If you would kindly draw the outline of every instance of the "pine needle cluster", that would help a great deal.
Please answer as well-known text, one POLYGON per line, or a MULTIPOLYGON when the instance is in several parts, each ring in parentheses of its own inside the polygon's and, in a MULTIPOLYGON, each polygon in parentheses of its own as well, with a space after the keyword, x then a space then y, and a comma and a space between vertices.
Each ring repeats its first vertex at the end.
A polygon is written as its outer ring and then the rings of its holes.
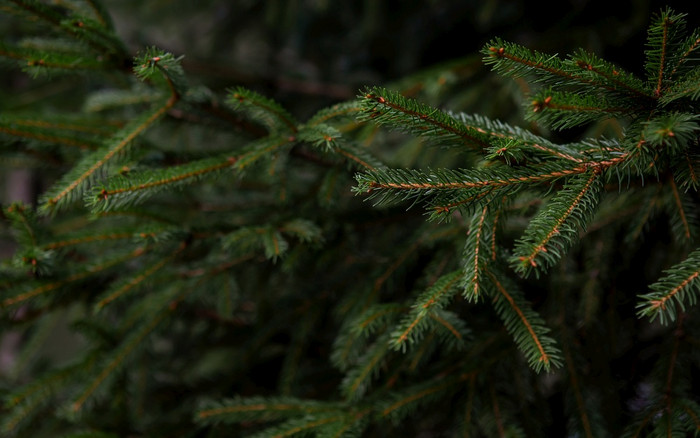
POLYGON ((342 437, 399 435, 641 437, 690 436, 700 431, 698 323, 697 297, 700 292, 699 199, 700 151, 700 30, 687 31, 685 15, 666 8, 651 19, 642 78, 581 49, 563 59, 496 38, 482 48, 483 61, 504 77, 527 81, 533 89, 523 110, 537 133, 491 118, 442 109, 405 91, 443 82, 454 63, 406 80, 413 88, 367 87, 352 101, 338 103, 301 120, 273 99, 233 84, 223 97, 191 81, 182 66, 182 57, 151 46, 132 59, 104 7, 97 1, 2 0, 0 10, 26 25, 26 35, 0 42, 2 64, 42 81, 73 75, 99 82, 72 113, 36 112, 0 114, 0 164, 41 169, 45 187, 35 206, 16 202, 2 206, 2 235, 12 237, 17 250, 0 267, 0 328, 22 335, 22 346, 12 371, 0 376, 0 436, 62 436, 66 437, 169 436, 342 437), (619 137, 589 137, 561 145, 541 132, 614 122, 622 128, 619 137), (45 353, 54 341, 75 346, 70 360, 56 361, 45 353), (57 326, 72 333, 57 338, 57 326))

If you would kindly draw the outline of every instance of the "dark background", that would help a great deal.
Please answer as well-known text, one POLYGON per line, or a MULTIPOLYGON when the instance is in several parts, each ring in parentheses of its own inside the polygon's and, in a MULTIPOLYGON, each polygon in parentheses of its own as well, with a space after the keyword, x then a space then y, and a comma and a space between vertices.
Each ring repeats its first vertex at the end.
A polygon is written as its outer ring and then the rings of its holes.
POLYGON ((498 36, 541 51, 566 55, 581 46, 631 71, 641 73, 647 26, 652 15, 668 5, 677 11, 690 13, 689 23, 697 23, 690 2, 668 2, 641 0, 626 2, 591 0, 544 2, 522 1, 394 1, 365 0, 347 1, 317 0, 238 1, 207 1, 175 2, 172 1, 106 1, 119 31, 134 52, 152 44, 185 56, 185 63, 190 73, 214 88, 241 85, 267 88, 288 99, 293 104, 299 94, 336 99, 353 97, 361 86, 384 84, 426 67, 452 59, 478 55, 478 50, 491 38, 498 36))

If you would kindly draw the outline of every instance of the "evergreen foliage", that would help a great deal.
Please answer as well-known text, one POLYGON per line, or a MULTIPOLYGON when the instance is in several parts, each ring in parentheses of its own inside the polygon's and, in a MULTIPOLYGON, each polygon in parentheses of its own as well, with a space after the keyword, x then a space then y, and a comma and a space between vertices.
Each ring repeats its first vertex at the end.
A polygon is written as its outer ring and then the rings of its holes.
POLYGON ((347 437, 395 435, 629 437, 696 436, 700 430, 698 295, 700 291, 699 217, 700 131, 700 30, 686 30, 686 15, 667 8, 651 18, 642 78, 581 49, 563 59, 496 38, 483 47, 484 62, 504 77, 527 81, 531 88, 523 109, 532 131, 496 119, 439 108, 425 85, 465 66, 459 60, 388 86, 365 87, 356 97, 298 118, 282 104, 254 90, 230 84, 224 96, 191 81, 177 55, 152 46, 131 59, 105 7, 95 0, 56 2, 2 0, 0 10, 26 26, 24 38, 0 42, 3 65, 43 82, 74 75, 97 83, 70 114, 36 111, 0 114, 0 165, 42 168, 43 191, 35 206, 17 202, 2 206, 1 236, 11 236, 17 250, 0 266, 0 328, 22 334, 22 348, 12 371, 0 376, 0 436, 54 436, 71 437, 162 436, 347 437), (619 137, 590 136, 564 144, 546 133, 613 122, 623 128, 619 137), (55 327, 68 325, 75 350, 68 361, 52 361, 45 351, 55 339, 55 327))

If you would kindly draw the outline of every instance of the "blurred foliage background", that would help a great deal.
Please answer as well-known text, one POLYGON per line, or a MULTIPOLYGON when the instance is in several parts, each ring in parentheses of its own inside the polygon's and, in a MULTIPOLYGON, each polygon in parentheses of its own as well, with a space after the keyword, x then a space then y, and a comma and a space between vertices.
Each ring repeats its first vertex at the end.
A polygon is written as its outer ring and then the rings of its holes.
MULTIPOLYGON (((527 91, 527 84, 498 76, 483 65, 479 51, 486 41, 497 36, 542 52, 565 54, 582 47, 643 77, 643 55, 649 18, 667 4, 679 12, 690 12, 688 2, 640 0, 616 3, 599 0, 579 0, 551 3, 524 1, 463 1, 431 0, 419 2, 368 0, 343 1, 317 0, 224 1, 220 0, 104 0, 118 31, 133 56, 152 45, 185 57, 183 63, 189 79, 207 87, 222 97, 230 87, 243 86, 275 99, 301 120, 332 103, 353 98, 366 86, 383 85, 409 95, 416 93, 415 84, 435 88, 422 93, 420 99, 450 110, 477 113, 525 127, 519 108, 527 91), (433 68, 443 71, 436 84, 410 80, 433 68)), ((0 69, 0 114, 41 108, 48 113, 80 111, 87 93, 104 87, 105 79, 91 75, 32 78, 15 68, 0 69)), ((3 207, 15 200, 34 201, 44 182, 38 169, 3 171, 0 180, 0 203, 3 207)), ((42 352, 60 362, 80 347, 59 322, 48 347, 57 350, 42 352)), ((0 373, 16 360, 17 335, 0 333, 0 373)), ((622 127, 611 125, 594 125, 595 132, 584 132, 584 128, 549 134, 561 142, 587 135, 615 134, 622 127)), ((24 22, 0 14, 0 30, 6 38, 25 36, 24 22)), ((0 234, 0 258, 12 253, 13 245, 0 234)), ((81 0, 52 0, 56 4, 81 0)), ((124 68, 130 68, 131 60, 125 58, 124 68)), ((397 165, 410 166, 410 162, 402 161, 397 165)))

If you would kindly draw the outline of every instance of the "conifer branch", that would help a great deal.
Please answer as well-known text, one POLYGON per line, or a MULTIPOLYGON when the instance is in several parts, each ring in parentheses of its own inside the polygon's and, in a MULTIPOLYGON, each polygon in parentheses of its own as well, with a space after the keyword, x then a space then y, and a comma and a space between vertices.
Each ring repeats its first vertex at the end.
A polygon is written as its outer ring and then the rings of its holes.
POLYGON ((584 95, 554 91, 550 89, 546 89, 533 96, 531 111, 527 113, 527 118, 543 122, 555 129, 566 129, 597 120, 612 117, 625 115, 631 113, 630 108, 623 106, 612 106, 606 100, 594 95, 584 95))
POLYGON ((391 417, 396 421, 406 416, 419 405, 428 402, 440 393, 445 392, 449 393, 458 389, 461 382, 471 379, 477 373, 464 373, 459 375, 450 377, 439 376, 430 380, 424 384, 411 388, 406 389, 403 393, 393 396, 389 402, 383 404, 380 413, 383 417, 391 417))
POLYGON ((85 390, 75 399, 71 405, 71 409, 74 413, 80 411, 86 402, 105 381, 108 377, 114 373, 118 367, 122 366, 124 362, 130 355, 143 341, 146 337, 152 333, 171 311, 167 308, 154 315, 148 323, 143 325, 140 329, 133 332, 113 354, 110 360, 106 361, 102 370, 91 382, 85 390))
POLYGON ((22 47, 11 46, 4 43, 0 43, 0 57, 21 61, 19 64, 24 70, 30 73, 34 76, 44 72, 60 70, 70 71, 93 70, 103 70, 109 67, 108 62, 93 58, 82 56, 76 53, 64 53, 52 52, 22 47))
POLYGON ((508 331, 513 337, 519 348, 524 354, 530 366, 537 372, 543 369, 548 372, 553 367, 558 368, 561 364, 558 348, 554 345, 554 341, 546 335, 549 331, 540 317, 531 309, 518 290, 509 285, 510 293, 502 284, 508 280, 504 277, 500 279, 492 272, 487 270, 487 275, 490 280, 489 286, 494 288, 492 295, 494 296, 493 303, 497 312, 502 319, 508 331))
POLYGON ((489 234, 493 234, 493 229, 485 228, 491 225, 491 222, 486 220, 489 212, 488 204, 482 208, 481 214, 475 214, 470 225, 463 255, 463 262, 465 275, 464 290, 465 296, 471 301, 476 301, 480 298, 479 295, 482 289, 481 282, 484 267, 490 255, 489 252, 493 249, 488 245, 484 244, 490 240, 489 234))
POLYGON ((689 60, 689 55, 700 47, 700 29, 696 29, 693 34, 688 37, 685 42, 680 49, 681 54, 676 61, 674 68, 671 71, 668 76, 669 80, 677 73, 678 73, 681 67, 689 60))
POLYGON ((165 114, 175 103, 176 99, 171 98, 162 106, 150 113, 146 114, 128 125, 115 136, 115 140, 102 149, 96 151, 81 161, 74 169, 79 169, 70 172, 51 190, 44 195, 42 208, 44 212, 52 211, 69 200, 72 194, 93 179, 95 174, 120 153, 138 136, 165 114))
POLYGON ((264 97, 259 94, 241 87, 230 90, 230 96, 227 102, 233 109, 242 110, 249 114, 253 118, 262 122, 273 132, 287 132, 294 135, 298 129, 297 127, 298 123, 282 106, 270 99, 264 97))
POLYGON ((591 424, 583 397, 582 390, 577 374, 573 357, 570 351, 568 342, 563 342, 563 348, 564 356, 567 367, 568 374, 572 390, 574 394, 577 409, 586 438, 594 438, 591 424))
POLYGON ((113 301, 119 298, 142 283, 149 277, 164 267, 173 259, 179 255, 187 246, 186 242, 182 242, 177 249, 170 254, 154 263, 146 267, 135 276, 127 279, 127 281, 120 282, 119 287, 110 287, 99 301, 96 303, 95 308, 98 312, 100 310, 113 301))
MULTIPOLYGON (((0 415, 0 433, 98 435, 134 431, 146 435, 246 433, 257 438, 308 435, 339 438, 422 431, 442 423, 465 435, 524 436, 551 419, 548 410, 566 415, 561 422, 544 428, 588 438, 602 436, 682 436, 700 429, 700 406, 693 391, 699 326, 681 318, 700 296, 700 248, 688 249, 700 231, 698 192, 700 185, 700 65, 700 31, 685 32, 685 15, 662 9, 649 28, 643 78, 581 49, 561 58, 495 38, 481 49, 486 63, 521 87, 532 131, 493 118, 463 112, 465 103, 490 114, 496 107, 473 93, 485 87, 463 86, 462 79, 478 80, 475 57, 442 65, 387 88, 367 86, 356 96, 297 121, 295 111, 310 112, 310 105, 285 105, 243 87, 230 88, 221 102, 206 86, 190 88, 179 58, 151 46, 134 59, 133 75, 125 75, 126 49, 99 0, 0 0, 0 9, 26 22, 10 23, 0 49, 1 63, 41 79, 8 96, 8 108, 27 108, 27 113, 0 117, 0 164, 16 166, 17 157, 34 159, 36 181, 51 188, 40 196, 42 217, 20 203, 0 210, 0 249, 18 247, 0 266, 0 327, 19 332, 23 340, 0 415), (41 344, 52 320, 65 322, 92 346, 75 364, 46 370, 54 354, 41 344), (675 330, 643 330, 624 308, 636 293, 637 317, 679 322, 675 330), (590 136, 560 144, 538 132, 543 123, 556 130, 591 125, 563 136, 590 136), (602 415, 596 397, 616 384, 621 408, 602 415), (642 278, 629 281, 642 257, 646 274, 660 278, 646 291, 631 290, 642 278), (369 210, 345 193, 351 190, 387 208, 369 210), (194 390, 192 400, 174 406, 164 395, 194 390), (563 331, 563 353, 546 322, 554 318, 563 331), (424 204, 429 223, 397 204, 424 204), (486 297, 496 313, 465 312, 486 297), (149 339, 169 320, 169 328, 150 349, 149 339), (51 78, 79 73, 84 85, 51 78), (547 282, 523 277, 543 275, 559 263, 547 282), (101 429, 82 433, 79 424, 102 424, 101 429), (566 364, 566 375, 542 375, 566 364), (630 251, 654 249, 653 258, 630 251), (578 325, 574 339, 563 327, 578 325), (425 144, 453 148, 445 154, 425 144), (67 399, 68 416, 56 405, 67 399), (470 302, 452 302, 459 292, 470 302), (382 127, 403 134, 384 136, 382 127), (605 322, 594 317, 604 306, 605 322), (152 130, 167 117, 169 126, 152 130), (520 423, 516 408, 528 419, 520 423)), ((221 62, 232 48, 226 47, 211 67, 231 73, 221 62)), ((254 87, 266 85, 247 75, 236 78, 254 87)))
POLYGON ((238 158, 231 156, 227 156, 200 160, 183 165, 170 167, 165 169, 146 171, 136 174, 130 174, 126 176, 119 175, 109 178, 104 184, 93 187, 86 195, 85 203, 93 211, 107 211, 119 208, 129 207, 141 202, 163 190, 170 189, 200 180, 207 175, 218 173, 220 170, 232 167, 238 158))
POLYGON ((338 408, 338 405, 312 400, 307 400, 290 397, 265 398, 261 397, 237 397, 217 402, 207 402, 205 407, 198 410, 195 415, 195 421, 208 424, 223 422, 260 421, 271 421, 293 417, 299 414, 309 414, 327 412, 338 408))
POLYGON ((598 76, 600 80, 617 91, 620 91, 624 95, 644 98, 645 100, 653 97, 649 90, 644 85, 640 79, 618 67, 590 53, 580 50, 571 57, 570 62, 581 69, 584 75, 588 74, 592 77, 598 76))
POLYGON ((122 56, 127 53, 123 43, 115 35, 101 27, 93 25, 91 21, 79 16, 72 16, 67 19, 55 10, 49 6, 36 1, 28 0, 4 0, 7 2, 14 4, 17 9, 37 18, 44 21, 55 29, 72 37, 84 42, 98 52, 105 52, 122 56))
POLYGON ((351 101, 337 104, 319 111, 307 121, 306 126, 313 127, 325 124, 331 120, 334 119, 347 117, 354 121, 354 116, 360 113, 363 109, 359 101, 351 101))
POLYGON ((564 187, 535 219, 531 221, 522 238, 518 241, 511 261, 518 272, 526 275, 534 270, 536 274, 542 269, 546 269, 554 264, 559 259, 578 237, 580 227, 585 227, 592 217, 599 200, 599 193, 602 187, 599 173, 595 171, 571 180, 564 187))
POLYGON ((42 212, 52 212, 69 201, 75 193, 80 191, 94 180, 97 174, 104 170, 108 164, 112 160, 125 150, 132 142, 136 138, 163 116, 176 104, 184 89, 184 82, 182 69, 172 54, 159 52, 155 49, 149 49, 143 59, 137 62, 134 72, 139 78, 144 79, 151 78, 156 70, 161 72, 171 91, 170 97, 163 103, 152 111, 144 114, 130 123, 122 129, 100 149, 86 156, 51 189, 44 194, 41 208, 42 212))
POLYGON ((24 302, 30 299, 58 289, 66 285, 82 280, 102 271, 109 269, 126 261, 141 256, 147 251, 143 248, 138 248, 124 255, 122 255, 94 265, 70 275, 62 279, 44 282, 20 293, 4 299, 0 303, 0 307, 6 307, 24 302))
POLYGON ((61 137, 39 133, 38 132, 24 131, 18 129, 14 129, 3 126, 0 126, 0 133, 1 133, 17 137, 27 138, 43 142, 59 144, 75 147, 85 150, 94 150, 95 146, 89 143, 71 138, 61 137))
POLYGON ((369 388, 373 377, 377 374, 379 369, 386 359, 389 344, 387 334, 379 337, 360 359, 358 366, 348 372, 342 382, 341 389, 343 394, 346 399, 355 401, 360 399, 366 392, 369 388))
POLYGON ((110 15, 103 5, 100 1, 90 0, 86 0, 86 2, 92 10, 95 17, 103 27, 112 31, 114 27, 110 15))
POLYGON ((263 431, 255 435, 255 438, 282 438, 294 436, 304 432, 318 430, 319 433, 323 433, 323 427, 335 423, 340 423, 347 419, 346 415, 342 414, 334 413, 334 415, 324 416, 319 417, 315 416, 309 416, 302 418, 289 420, 281 425, 263 431))
POLYGON ((665 324, 676 319, 680 306, 680 311, 685 311, 686 301, 693 306, 697 300, 697 296, 700 291, 700 249, 695 249, 687 258, 664 272, 666 275, 650 286, 651 292, 640 296, 641 302, 637 305, 639 317, 647 316, 652 320, 658 317, 661 323, 665 324))
POLYGON ((668 46, 668 35, 669 27, 671 23, 668 17, 663 17, 662 20, 663 34, 660 50, 659 68, 657 85, 654 92, 656 96, 660 96, 662 87, 664 67, 665 67, 667 44, 668 46))
POLYGON ((448 144, 452 140, 457 140, 483 148, 488 145, 487 133, 482 129, 460 124, 449 114, 419 103, 414 100, 406 98, 398 93, 379 88, 367 89, 360 101, 366 111, 363 120, 371 120, 376 123, 386 124, 394 128, 418 135, 425 136, 430 140, 448 144))
POLYGON ((672 176, 669 180, 669 184, 672 188, 673 198, 683 227, 683 234, 686 239, 691 239, 691 231, 690 227, 680 195, 676 184, 672 176))
POLYGON ((396 315, 405 310, 405 307, 393 303, 389 304, 376 304, 368 308, 356 318, 355 318, 350 326, 350 331, 357 336, 363 335, 368 336, 373 334, 383 328, 394 319, 396 315))
POLYGON ((49 250, 54 249, 59 249, 64 247, 77 245, 85 243, 99 242, 111 240, 119 240, 132 238, 134 235, 134 231, 126 231, 124 232, 112 232, 96 234, 92 234, 53 242, 44 245, 44 248, 49 250))

